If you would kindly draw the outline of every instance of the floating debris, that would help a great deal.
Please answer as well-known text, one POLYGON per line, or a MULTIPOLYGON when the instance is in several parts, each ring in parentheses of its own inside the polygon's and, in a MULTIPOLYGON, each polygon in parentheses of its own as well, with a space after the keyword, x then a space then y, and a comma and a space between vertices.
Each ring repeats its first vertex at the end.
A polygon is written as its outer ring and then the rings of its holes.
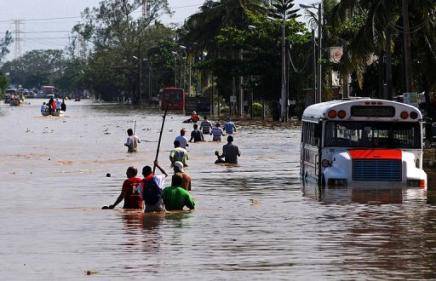
POLYGON ((97 274, 97 271, 87 270, 86 269, 85 274, 89 276, 89 275, 93 275, 97 274))

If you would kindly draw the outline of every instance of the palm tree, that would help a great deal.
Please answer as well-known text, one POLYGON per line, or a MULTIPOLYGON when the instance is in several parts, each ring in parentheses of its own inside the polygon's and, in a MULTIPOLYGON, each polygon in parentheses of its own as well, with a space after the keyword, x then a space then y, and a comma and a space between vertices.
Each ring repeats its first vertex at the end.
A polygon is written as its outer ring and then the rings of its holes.
MULTIPOLYGON (((386 66, 388 70, 386 74, 386 79, 388 83, 392 80, 390 76, 392 75, 389 70, 391 66, 391 55, 395 48, 395 44, 402 41, 401 36, 404 31, 402 20, 402 0, 349 0, 345 1, 340 1, 334 8, 331 15, 334 28, 339 29, 345 24, 354 18, 358 17, 364 19, 361 23, 346 41, 349 52, 343 59, 349 62, 358 63, 360 69, 365 69, 368 57, 375 53, 380 58, 385 58, 386 66)), ((413 38, 412 43, 421 40, 424 45, 424 52, 430 54, 430 57, 435 57, 430 41, 435 41, 434 37, 435 23, 435 10, 436 4, 430 0, 415 0, 409 9, 411 21, 411 29, 413 38), (425 41, 430 43, 425 47, 425 41)), ((388 94, 384 97, 391 98, 392 96, 390 87, 388 87, 388 94)))
POLYGON ((287 48, 286 39, 286 21, 297 18, 299 16, 297 13, 299 9, 293 9, 294 5, 294 0, 274 0, 270 2, 272 7, 271 6, 270 12, 273 17, 280 20, 282 22, 281 26, 282 34, 282 65, 281 100, 281 121, 287 121, 288 117, 288 109, 287 102, 289 98, 289 94, 288 93, 289 89, 287 76, 287 67, 286 52, 287 48))

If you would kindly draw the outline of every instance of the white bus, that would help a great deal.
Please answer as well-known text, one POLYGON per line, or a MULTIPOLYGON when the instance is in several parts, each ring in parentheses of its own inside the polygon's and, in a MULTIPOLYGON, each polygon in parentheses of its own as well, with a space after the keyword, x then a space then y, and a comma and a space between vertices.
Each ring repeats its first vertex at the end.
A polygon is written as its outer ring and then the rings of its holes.
POLYGON ((422 114, 416 107, 398 102, 366 98, 355 98, 357 99, 337 100, 315 104, 306 108, 302 118, 301 165, 301 175, 303 183, 314 182, 324 187, 346 186, 389 187, 410 187, 427 188, 427 176, 423 169, 423 126, 422 114))

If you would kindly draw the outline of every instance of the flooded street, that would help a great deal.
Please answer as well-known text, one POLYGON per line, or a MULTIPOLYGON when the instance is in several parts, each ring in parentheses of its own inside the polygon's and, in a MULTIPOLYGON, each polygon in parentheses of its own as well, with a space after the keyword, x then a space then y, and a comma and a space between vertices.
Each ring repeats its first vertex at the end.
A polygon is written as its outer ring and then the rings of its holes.
MULTIPOLYGON (((243 125, 234 138, 242 153, 238 167, 216 166, 214 152, 224 145, 210 142, 190 145, 189 172, 193 179, 192 194, 196 201, 196 211, 158 215, 145 215, 140 212, 116 210, 100 210, 103 205, 113 204, 120 191, 127 167, 132 165, 140 169, 145 165, 151 165, 155 154, 163 113, 87 102, 67 102, 67 111, 63 117, 42 117, 39 112, 41 100, 29 100, 33 104, 17 107, 0 104, 0 276, 2 280, 78 280, 86 277, 92 280, 193 280, 367 280, 436 279, 436 207, 426 203, 426 195, 422 190, 374 191, 331 190, 317 198, 312 189, 303 192, 299 177, 299 158, 300 130, 243 125), (127 154, 125 149, 126 129, 133 126, 135 119, 137 133, 142 141, 137 154, 127 154)), ((181 124, 186 116, 170 114, 167 119, 159 158, 161 166, 172 174, 168 157, 173 142, 182 126, 191 129, 191 124, 181 124)))

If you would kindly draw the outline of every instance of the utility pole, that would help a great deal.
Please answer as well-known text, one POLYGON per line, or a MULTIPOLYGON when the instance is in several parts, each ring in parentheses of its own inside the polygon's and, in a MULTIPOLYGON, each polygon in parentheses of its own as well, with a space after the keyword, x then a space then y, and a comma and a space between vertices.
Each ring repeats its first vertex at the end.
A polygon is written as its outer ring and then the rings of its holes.
POLYGON ((314 81, 313 88, 313 104, 317 103, 318 99, 317 98, 317 51, 315 34, 315 30, 313 29, 312 29, 312 34, 313 52, 313 69, 314 81))
POLYGON ((149 60, 148 63, 148 98, 149 102, 151 100, 152 92, 152 74, 151 70, 152 70, 151 66, 151 62, 149 60))
POLYGON ((408 0, 402 0, 402 6, 403 28, 403 35, 404 57, 404 68, 406 92, 411 92, 412 90, 411 76, 412 71, 411 66, 411 46, 410 29, 408 9, 408 0))
POLYGON ((179 79, 180 88, 185 89, 184 72, 184 66, 183 68, 184 64, 183 66, 184 63, 182 55, 180 58, 180 81, 179 79))
POLYGON ((387 32, 386 38, 387 42, 386 42, 385 63, 385 81, 384 98, 390 100, 393 98, 392 93, 392 60, 391 51, 392 37, 391 30, 387 27, 386 34, 387 32))
POLYGON ((281 24, 282 32, 282 68, 281 89, 281 121, 283 122, 287 122, 287 102, 286 97, 287 99, 287 93, 286 89, 287 85, 286 80, 286 41, 285 43, 286 37, 285 25, 286 21, 286 12, 282 20, 282 26, 281 24))
POLYGON ((323 21, 322 8, 322 0, 319 5, 318 12, 318 41, 319 39, 318 46, 319 50, 318 65, 318 102, 322 102, 322 25, 323 21))
POLYGON ((138 90, 139 98, 139 104, 142 105, 142 89, 143 69, 143 61, 141 49, 140 47, 139 52, 139 62, 138 60, 139 66, 139 84, 138 82, 139 88, 139 92, 138 90))
POLYGON ((192 56, 189 56, 189 80, 188 91, 188 95, 191 95, 192 79, 192 56))
MULTIPOLYGON (((243 76, 240 76, 239 79, 239 86, 238 84, 239 92, 239 116, 242 117, 243 117, 244 109, 244 100, 243 83, 243 76)), ((243 57, 243 52, 241 48, 239 51, 239 58, 242 65, 243 57)))

